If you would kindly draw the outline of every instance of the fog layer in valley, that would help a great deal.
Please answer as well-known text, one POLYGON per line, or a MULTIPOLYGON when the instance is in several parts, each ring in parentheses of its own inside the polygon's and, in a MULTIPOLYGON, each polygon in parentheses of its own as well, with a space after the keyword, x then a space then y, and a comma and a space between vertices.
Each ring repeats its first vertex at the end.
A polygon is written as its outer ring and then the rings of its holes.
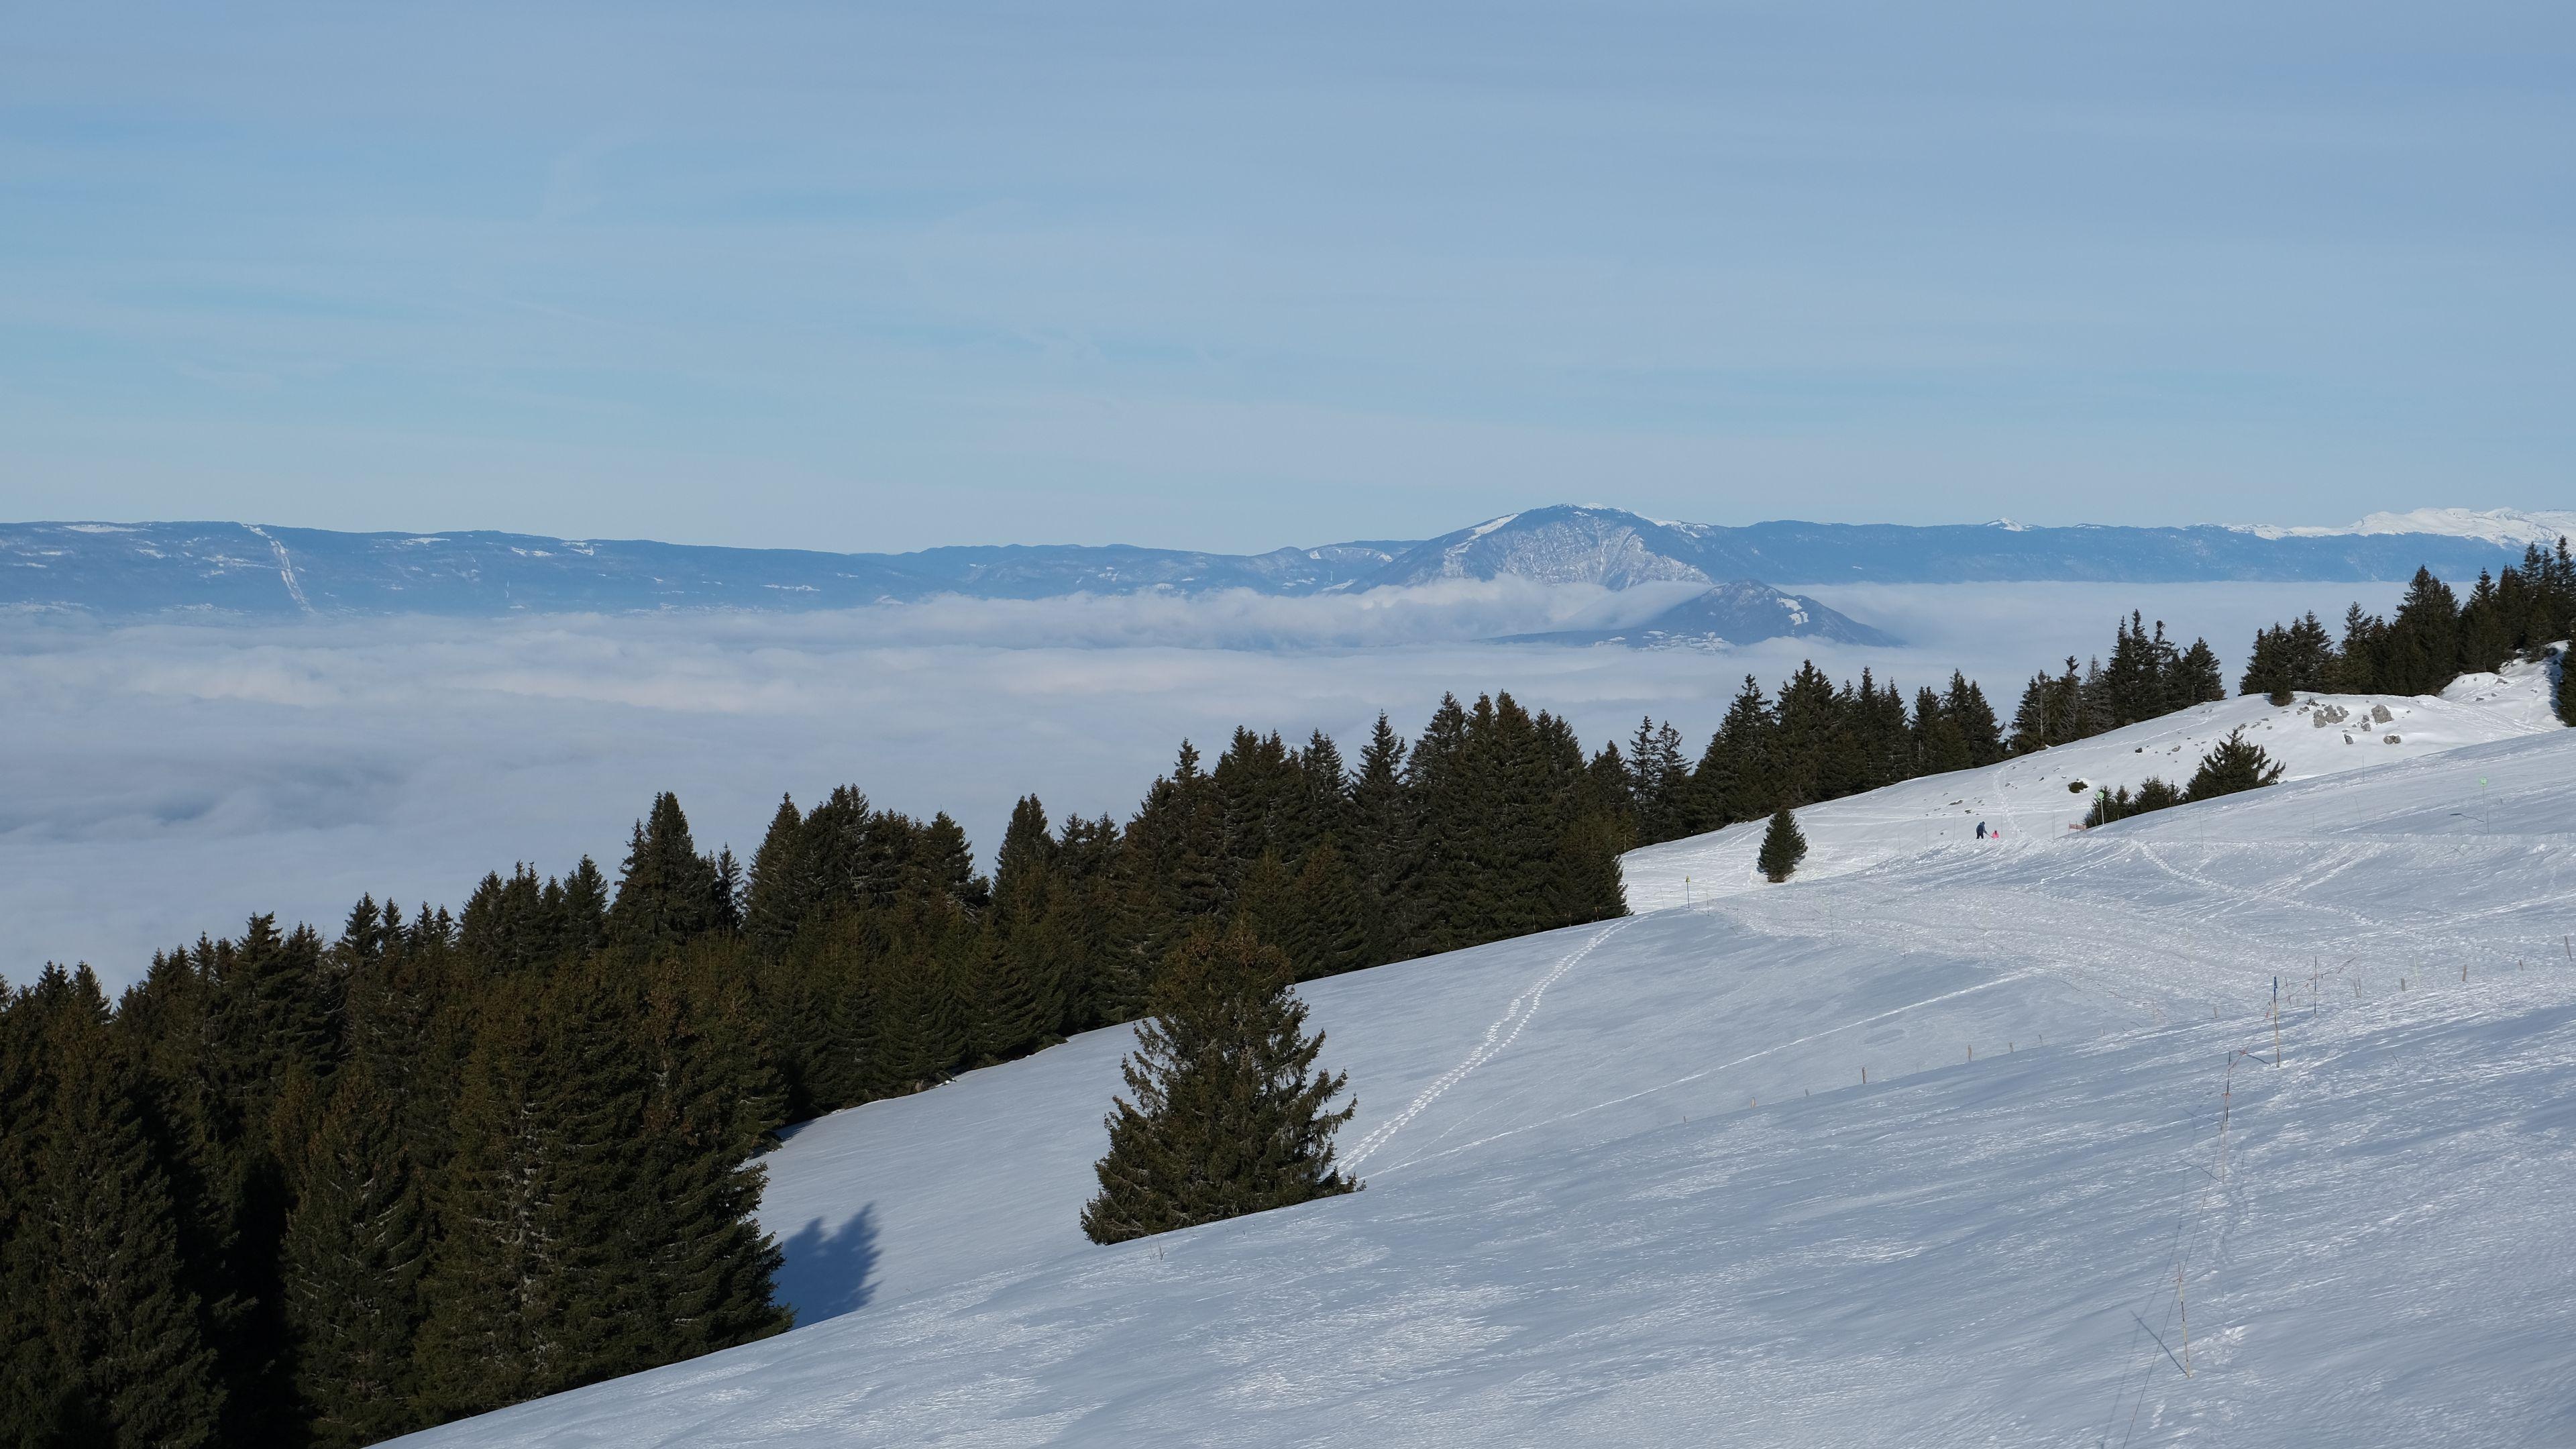
POLYGON ((1589 748, 1632 731, 1641 713, 1674 720, 1697 752, 1747 671, 1770 687, 1810 655, 1839 678, 1868 666, 1911 689, 1964 668, 2006 717, 2030 673, 2109 646, 2114 620, 2137 607, 2185 640, 2205 634, 2233 674, 2254 628, 2296 611, 2391 608, 2400 586, 2312 584, 1850 586, 1801 590, 1908 641, 1900 648, 1862 648, 1785 639, 1719 654, 1476 644, 1483 633, 1621 625, 1675 602, 1673 592, 1465 583, 1341 598, 1133 597, 1025 602, 952 600, 824 615, 725 614, 118 628, 18 615, 0 642, 0 973, 23 982, 46 960, 89 960, 113 987, 139 978, 153 949, 235 930, 255 910, 333 928, 359 893, 454 905, 484 871, 525 859, 551 874, 589 852, 614 874, 628 825, 658 788, 678 791, 705 850, 728 842, 747 859, 783 790, 804 801, 851 781, 885 807, 956 815, 987 860, 1014 799, 1035 791, 1053 811, 1125 816, 1186 736, 1214 757, 1235 725, 1335 734, 1351 757, 1381 709, 1411 735, 1443 694, 1502 690, 1569 717, 1589 748))

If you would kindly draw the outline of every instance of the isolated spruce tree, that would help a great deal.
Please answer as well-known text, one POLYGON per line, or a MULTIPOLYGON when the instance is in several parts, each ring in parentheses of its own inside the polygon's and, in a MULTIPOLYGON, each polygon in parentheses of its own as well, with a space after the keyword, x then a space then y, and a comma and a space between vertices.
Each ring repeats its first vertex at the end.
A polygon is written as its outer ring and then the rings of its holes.
POLYGON ((2198 801, 2274 784, 2282 777, 2286 765, 2272 760, 2261 746, 2245 740, 2240 726, 2204 756, 2196 772, 2184 789, 2184 800, 2198 801))
POLYGON ((1137 1027, 1138 1049, 1121 1064, 1130 1095, 1114 1102, 1108 1153, 1095 1165, 1101 1188, 1082 1213, 1082 1228, 1094 1242, 1112 1243, 1353 1191, 1361 1185, 1334 1168, 1331 1138, 1356 1109, 1331 1107, 1346 1078, 1313 1070, 1324 1037, 1304 1032, 1305 1005, 1291 993, 1285 956, 1238 929, 1221 935, 1204 927, 1187 936, 1163 964, 1153 995, 1153 1015, 1137 1027))
POLYGON ((1808 852, 1807 843, 1791 811, 1784 807, 1772 816, 1757 857, 1757 865, 1770 882, 1778 883, 1787 881, 1808 852))
POLYGON ((2558 678, 2555 701, 2557 714, 2563 723, 2576 728, 2576 649, 2560 649, 2556 663, 2558 678))

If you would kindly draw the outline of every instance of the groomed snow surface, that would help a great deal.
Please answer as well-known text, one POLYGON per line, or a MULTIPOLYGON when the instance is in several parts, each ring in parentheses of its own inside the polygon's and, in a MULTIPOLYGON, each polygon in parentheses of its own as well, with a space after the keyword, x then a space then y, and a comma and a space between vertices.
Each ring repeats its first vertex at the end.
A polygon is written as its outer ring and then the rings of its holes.
POLYGON ((1701 1444, 2367 1445, 2576 1443, 2576 731, 2547 727, 2528 676, 2464 684, 2449 701, 2387 700, 2403 744, 2348 745, 2289 711, 2243 699, 2006 765, 1897 787, 1801 812, 1814 854, 1787 886, 1753 880, 1744 828, 1631 856, 1633 917, 1317 982, 1304 990, 1362 1109, 1343 1144, 1369 1185, 1360 1195, 1104 1249, 1075 1229, 1126 1032, 1101 1032, 933 1090, 808 1123, 772 1158, 765 1219, 790 1246, 782 1288, 807 1326, 774 1340, 470 1420, 406 1440, 422 1445, 1701 1444), (2211 734, 2245 722, 2304 779, 2079 833, 2062 773, 2112 785, 2186 773, 2211 734), (2006 834, 1974 842, 1978 811, 2006 834))

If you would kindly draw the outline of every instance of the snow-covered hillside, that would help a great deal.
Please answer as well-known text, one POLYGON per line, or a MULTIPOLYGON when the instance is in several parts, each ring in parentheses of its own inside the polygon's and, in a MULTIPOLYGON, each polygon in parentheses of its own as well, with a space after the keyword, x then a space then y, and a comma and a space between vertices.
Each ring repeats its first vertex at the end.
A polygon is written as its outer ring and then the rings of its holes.
MULTIPOLYGON (((2007 840, 2063 834, 2081 826, 2097 788, 2133 790, 2151 775, 2181 787, 2213 745, 2237 727, 2284 765, 2291 782, 2439 755, 2467 745, 2558 731, 2550 697, 2555 682, 2550 663, 2514 663, 2504 674, 2464 674, 2439 698, 2301 694, 2287 707, 2272 706, 2261 696, 2240 696, 1983 769, 1930 776, 1798 812, 1812 853, 1801 869, 1809 879, 1854 871, 1931 849, 1980 849, 1974 828, 1981 822, 2007 840)), ((1754 862, 1764 824, 1755 822, 1631 853, 1624 861, 1626 894, 1633 910, 1650 910, 1762 884, 1754 862)))
POLYGON ((1654 909, 1679 861, 1728 858, 1732 841, 1685 842, 1633 859, 1642 915, 1317 982, 1306 991, 1362 1106, 1344 1147, 1370 1185, 1361 1195, 1105 1249, 1075 1230, 1125 1033, 1099 1032, 1016 1063, 809 1124, 773 1157, 765 1219, 791 1242, 787 1288, 807 1326, 774 1340, 430 1431, 420 1445, 1569 1444, 2520 1444, 2576 1441, 2576 882, 2576 733, 2527 721, 2518 681, 2496 681, 2483 700, 2393 702, 2406 744, 2361 746, 2240 700, 2188 725, 2158 722, 2029 762, 2141 773, 2170 732, 2254 719, 2310 779, 2079 833, 2061 827, 2076 798, 2047 773, 1987 780, 2006 837, 1981 848, 1922 830, 1953 815, 1868 795, 1806 812, 1816 853, 1801 879, 1654 909))

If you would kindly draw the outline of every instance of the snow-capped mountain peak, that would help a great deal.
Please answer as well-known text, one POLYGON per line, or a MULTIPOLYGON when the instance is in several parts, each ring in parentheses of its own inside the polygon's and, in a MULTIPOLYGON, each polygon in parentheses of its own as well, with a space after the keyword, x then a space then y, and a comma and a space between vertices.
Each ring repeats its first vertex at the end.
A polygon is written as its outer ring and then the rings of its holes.
POLYGON ((2507 547, 2532 544, 2548 547, 2561 538, 2576 535, 2576 510, 2529 511, 2509 509, 2423 508, 2404 512, 2375 512, 2352 524, 2340 527, 2289 527, 2262 525, 2240 527, 2239 531, 2267 538, 2409 535, 2429 535, 2469 539, 2507 547))
POLYGON ((1577 505, 1559 505, 1516 513, 1429 541, 1398 556, 1371 584, 1413 585, 1437 579, 1519 577, 1542 583, 1590 583, 1612 588, 1667 581, 1709 581, 1710 576, 1686 557, 1695 550, 1694 540, 1642 516, 1616 509, 1577 505))

